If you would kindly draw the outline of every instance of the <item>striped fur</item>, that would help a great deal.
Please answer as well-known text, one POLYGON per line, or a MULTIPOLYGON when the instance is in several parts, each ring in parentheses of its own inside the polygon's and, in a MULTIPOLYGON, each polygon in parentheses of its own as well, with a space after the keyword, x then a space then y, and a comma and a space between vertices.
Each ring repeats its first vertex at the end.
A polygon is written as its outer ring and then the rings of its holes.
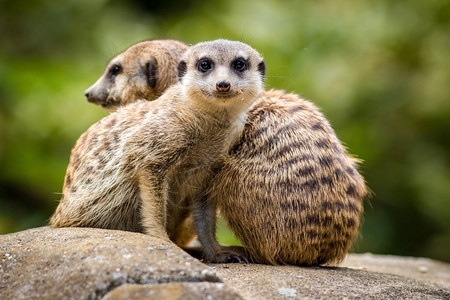
MULTIPOLYGON (((264 92, 249 110, 246 121, 239 138, 230 149, 209 188, 210 195, 218 205, 221 214, 247 250, 249 256, 255 262, 273 264, 315 265, 336 263, 343 259, 356 237, 363 211, 363 199, 367 192, 364 181, 357 169, 357 161, 349 156, 326 119, 312 103, 300 98, 294 94, 288 94, 278 89, 264 92)), ((137 44, 131 47, 122 54, 127 60, 123 67, 129 67, 133 61, 139 60, 142 52, 136 52, 133 47, 144 45, 137 44)), ((180 237, 192 235, 190 217, 187 224, 180 225, 178 235, 180 237)), ((146 86, 138 86, 130 95, 136 94, 149 95, 146 86)), ((167 73, 166 78, 173 78, 174 68, 167 69, 159 68, 158 73, 167 73)), ((126 230, 138 230, 137 225, 130 227, 123 225, 126 230)), ((147 50, 155 51, 150 43, 145 45, 147 50)), ((129 220, 137 218, 132 214, 127 214, 129 220)), ((125 103, 132 102, 133 98, 128 97, 125 103)), ((147 101, 155 98, 147 96, 147 101)), ((131 70, 128 76, 134 76, 131 70)))

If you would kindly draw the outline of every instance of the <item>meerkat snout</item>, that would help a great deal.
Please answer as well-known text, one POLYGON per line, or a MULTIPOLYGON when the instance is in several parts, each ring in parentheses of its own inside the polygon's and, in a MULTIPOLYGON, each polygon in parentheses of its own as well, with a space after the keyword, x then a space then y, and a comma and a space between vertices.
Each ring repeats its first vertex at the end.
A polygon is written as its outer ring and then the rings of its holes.
POLYGON ((221 93, 225 93, 229 92, 231 88, 231 84, 229 82, 225 81, 221 81, 217 83, 216 82, 216 87, 217 91, 221 93))
POLYGON ((93 85, 87 89, 85 91, 84 95, 86 96, 86 100, 91 103, 100 105, 104 107, 106 107, 106 99, 108 98, 109 86, 103 89, 99 88, 100 83, 97 80, 96 84, 93 85))

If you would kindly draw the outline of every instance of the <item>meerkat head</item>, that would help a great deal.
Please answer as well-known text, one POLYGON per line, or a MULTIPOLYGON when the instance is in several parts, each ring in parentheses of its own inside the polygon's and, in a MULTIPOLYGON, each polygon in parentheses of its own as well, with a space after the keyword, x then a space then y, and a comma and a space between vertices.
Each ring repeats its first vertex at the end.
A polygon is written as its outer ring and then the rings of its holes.
POLYGON ((140 99, 153 100, 159 97, 168 87, 177 82, 177 65, 181 56, 188 47, 187 45, 179 41, 173 40, 153 40, 138 43, 132 46, 112 59, 108 64, 103 75, 99 78, 95 84, 88 88, 85 92, 88 101, 101 106, 109 111, 113 111, 122 106, 140 99))
POLYGON ((265 74, 265 64, 263 59, 257 51, 243 42, 224 40, 216 40, 212 41, 199 43, 191 47, 184 53, 178 66, 178 76, 182 84, 184 93, 190 97, 200 98, 208 102, 213 102, 220 105, 226 105, 234 102, 238 100, 244 103, 248 102, 257 97, 263 88, 263 82, 265 74))

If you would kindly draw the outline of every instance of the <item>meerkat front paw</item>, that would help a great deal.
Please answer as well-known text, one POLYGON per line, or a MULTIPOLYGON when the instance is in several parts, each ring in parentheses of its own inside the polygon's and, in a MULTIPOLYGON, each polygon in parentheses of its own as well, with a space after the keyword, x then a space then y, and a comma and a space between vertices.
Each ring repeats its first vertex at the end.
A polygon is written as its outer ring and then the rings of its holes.
POLYGON ((209 259, 203 257, 203 262, 208 263, 249 263, 248 259, 244 256, 239 254, 229 253, 220 253, 209 259))
POLYGON ((221 246, 221 250, 212 258, 208 259, 204 258, 204 262, 215 263, 249 263, 248 256, 248 255, 244 248, 240 246, 221 246))
POLYGON ((239 246, 221 246, 221 250, 216 254, 208 258, 204 251, 202 247, 182 247, 182 249, 190 255, 206 263, 249 263, 248 255, 243 247, 239 246))
POLYGON ((224 262, 225 263, 249 263, 248 259, 244 256, 239 255, 235 254, 228 254, 225 259, 224 262))

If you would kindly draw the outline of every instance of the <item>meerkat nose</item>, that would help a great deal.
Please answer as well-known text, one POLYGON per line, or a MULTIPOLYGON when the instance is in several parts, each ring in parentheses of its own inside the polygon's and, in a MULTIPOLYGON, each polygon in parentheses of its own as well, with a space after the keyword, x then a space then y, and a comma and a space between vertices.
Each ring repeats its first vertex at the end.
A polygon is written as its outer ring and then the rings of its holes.
POLYGON ((216 84, 216 87, 217 91, 222 92, 226 92, 230 91, 231 85, 230 83, 225 81, 221 81, 216 84))
POLYGON ((88 100, 90 95, 89 92, 86 90, 84 94, 85 95, 88 100))

